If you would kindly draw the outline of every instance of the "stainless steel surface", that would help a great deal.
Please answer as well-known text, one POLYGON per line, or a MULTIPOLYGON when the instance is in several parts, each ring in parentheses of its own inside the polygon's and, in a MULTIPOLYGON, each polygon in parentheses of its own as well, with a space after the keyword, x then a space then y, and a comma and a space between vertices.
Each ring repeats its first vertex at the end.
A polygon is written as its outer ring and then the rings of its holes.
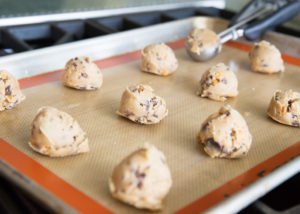
POLYGON ((38 15, 25 15, 17 17, 4 17, 0 19, 0 27, 6 26, 17 25, 32 24, 37 23, 57 21, 63 21, 75 19, 85 19, 89 18, 110 16, 122 14, 125 15, 131 13, 137 13, 151 11, 163 11, 169 9, 176 9, 186 7, 207 7, 224 8, 226 3, 222 0, 211 0, 193 1, 189 0, 188 2, 184 1, 179 1, 171 3, 170 1, 162 1, 157 1, 157 5, 153 5, 153 1, 151 4, 146 1, 143 3, 136 2, 135 6, 131 5, 126 5, 126 1, 124 1, 125 6, 120 2, 119 6, 114 6, 114 8, 99 8, 99 10, 92 10, 88 11, 57 13, 38 15))
POLYGON ((30 193, 35 199, 44 205, 52 210, 54 210, 58 213, 65 214, 74 214, 78 213, 77 211, 57 198, 51 193, 30 180, 22 174, 1 159, 0 160, 0 174, 12 181, 19 186, 21 186, 25 191, 30 193))
POLYGON ((213 214, 224 213, 228 214, 237 212, 246 207, 254 201, 261 197, 288 179, 300 172, 300 157, 297 157, 292 161, 279 168, 267 176, 262 178, 258 181, 254 183, 247 188, 237 193, 221 203, 210 209, 205 213, 213 214))

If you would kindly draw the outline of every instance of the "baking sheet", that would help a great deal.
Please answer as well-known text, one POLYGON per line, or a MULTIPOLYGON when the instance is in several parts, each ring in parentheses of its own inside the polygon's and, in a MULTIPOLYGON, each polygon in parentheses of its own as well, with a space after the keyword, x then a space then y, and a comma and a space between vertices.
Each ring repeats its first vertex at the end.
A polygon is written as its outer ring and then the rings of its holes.
POLYGON ((29 88, 24 90, 27 99, 13 110, 2 112, 0 116, 0 136, 9 143, 17 148, 69 183, 114 212, 120 213, 131 213, 144 212, 126 205, 112 198, 108 189, 108 179, 112 172, 113 167, 124 157, 147 141, 154 144, 165 153, 173 178, 173 185, 170 193, 164 201, 164 207, 161 213, 170 213, 178 210, 226 183, 232 179, 294 144, 300 139, 299 129, 279 124, 268 118, 266 112, 269 101, 276 89, 293 89, 300 92, 299 82, 300 78, 299 67, 286 63, 286 72, 281 74, 265 75, 250 72, 248 53, 228 46, 224 46, 221 54, 211 61, 204 63, 196 63, 189 58, 183 49, 179 49, 174 52, 179 60, 179 70, 169 77, 162 77, 140 72, 140 60, 135 60, 128 63, 108 68, 103 71, 104 77, 104 84, 100 90, 90 92, 73 90, 63 86, 57 81, 29 88), (250 152, 245 158, 237 160, 212 159, 207 156, 197 142, 196 136, 201 124, 209 114, 217 111, 223 103, 201 98, 195 95, 197 84, 205 70, 218 62, 223 62, 227 64, 235 71, 239 81, 239 97, 225 101, 231 105, 243 115, 253 136, 253 142, 250 152), (32 151, 27 144, 30 138, 30 124, 40 106, 49 105, 67 112, 74 117, 88 134, 91 151, 86 154, 64 158, 49 158, 38 154, 32 151), (139 125, 116 115, 122 93, 126 86, 138 83, 150 84, 158 95, 165 98, 169 110, 169 114, 160 124, 147 126, 139 125))

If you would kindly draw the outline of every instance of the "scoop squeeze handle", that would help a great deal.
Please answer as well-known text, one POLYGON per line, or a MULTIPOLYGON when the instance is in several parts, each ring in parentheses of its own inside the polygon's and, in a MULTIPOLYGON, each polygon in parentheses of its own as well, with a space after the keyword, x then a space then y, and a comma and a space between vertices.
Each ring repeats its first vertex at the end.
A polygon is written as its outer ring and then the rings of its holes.
POLYGON ((254 21, 256 22, 252 23, 244 29, 244 35, 247 39, 252 40, 258 39, 264 31, 270 28, 274 27, 283 23, 289 20, 295 16, 300 12, 300 0, 296 0, 284 6, 277 11, 266 18, 262 20, 254 21))

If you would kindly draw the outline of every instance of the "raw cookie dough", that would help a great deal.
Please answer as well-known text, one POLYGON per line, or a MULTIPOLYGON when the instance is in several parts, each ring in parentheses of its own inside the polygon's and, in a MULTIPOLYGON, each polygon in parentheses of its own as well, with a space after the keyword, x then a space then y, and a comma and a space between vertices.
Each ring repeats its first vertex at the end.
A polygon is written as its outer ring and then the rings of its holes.
POLYGON ((233 109, 228 105, 224 105, 226 106, 221 107, 218 113, 215 113, 209 116, 203 123, 200 131, 198 135, 199 144, 200 143, 204 144, 204 149, 207 154, 213 158, 217 157, 222 158, 238 158, 245 155, 251 147, 252 137, 248 129, 248 127, 244 119, 239 112, 233 109))
POLYGON ((64 112, 58 110, 52 107, 43 107, 39 109, 38 113, 32 123, 31 136, 30 140, 29 145, 33 150, 42 154, 47 155, 51 157, 60 157, 82 153, 89 151, 88 140, 85 133, 80 127, 78 123, 68 114, 64 112))
POLYGON ((268 110, 268 115, 274 120, 280 123, 292 126, 299 127, 300 121, 300 93, 298 92, 294 92, 290 89, 283 92, 278 90, 279 91, 276 91, 270 102, 268 110))
POLYGON ((90 57, 75 57, 75 58, 68 61, 62 74, 61 81, 64 85, 77 89, 84 90, 93 90, 97 89, 101 87, 103 81, 103 77, 101 72, 97 65, 93 63, 90 57))
POLYGON ((226 100, 226 97, 234 97, 238 95, 238 81, 234 73, 229 68, 229 67, 222 63, 220 63, 216 65, 207 70, 202 76, 197 93, 197 95, 201 96, 202 97, 207 97, 211 99, 219 101, 223 101, 226 100))
POLYGON ((155 95, 152 88, 148 85, 139 84, 135 85, 129 87, 124 91, 121 99, 121 103, 119 109, 116 114, 118 114, 140 124, 153 124, 157 123, 165 117, 169 113, 166 107, 166 103, 164 99, 160 97, 155 95))
POLYGON ((188 53, 190 54, 189 51, 191 52, 199 55, 203 50, 207 48, 211 48, 218 47, 220 43, 220 39, 218 35, 213 31, 209 29, 203 28, 195 28, 189 33, 186 39, 186 48, 188 49, 188 53))
POLYGON ((22 93, 19 86, 18 80, 13 77, 9 72, 0 70, 0 111, 3 111, 7 109, 11 109, 21 102, 25 99, 25 97, 22 93))
POLYGON ((168 193, 172 185, 172 180, 169 168, 168 168, 164 154, 153 145, 147 143, 142 147, 125 158, 120 164, 116 166, 109 181, 109 187, 110 191, 114 197, 137 208, 153 210, 158 210, 162 208, 162 201, 168 193))
POLYGON ((172 49, 168 46, 163 43, 159 43, 161 44, 152 44, 145 47, 142 51, 141 69, 142 71, 152 73, 163 76, 166 76, 174 72, 178 67, 178 62, 172 49))
POLYGON ((280 51, 273 45, 268 42, 263 40, 264 41, 258 42, 260 43, 255 43, 252 49, 249 53, 249 57, 251 62, 251 70, 255 72, 267 73, 271 74, 272 73, 283 72, 284 70, 284 65, 283 60, 282 60, 280 51))

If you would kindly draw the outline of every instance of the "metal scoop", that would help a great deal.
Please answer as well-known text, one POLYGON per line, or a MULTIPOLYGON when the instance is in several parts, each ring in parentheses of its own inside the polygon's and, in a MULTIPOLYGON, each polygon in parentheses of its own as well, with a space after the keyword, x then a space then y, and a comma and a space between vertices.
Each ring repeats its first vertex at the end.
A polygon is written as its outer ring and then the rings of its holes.
POLYGON ((222 44, 230 40, 235 40, 243 36, 250 40, 254 40, 260 37, 263 32, 268 29, 283 23, 283 22, 287 21, 297 15, 300 11, 300 1, 297 0, 293 1, 266 1, 256 0, 248 4, 240 13, 235 16, 231 22, 231 27, 220 33, 218 35, 220 39, 220 43, 215 47, 211 47, 203 49, 199 54, 191 51, 189 45, 186 41, 185 43, 186 49, 189 55, 196 61, 202 62, 214 58, 221 50, 222 44), (264 15, 268 15, 261 20, 256 21, 250 24, 250 22, 259 17, 264 15), (246 13, 252 10, 252 14, 247 17, 243 18, 246 13))

